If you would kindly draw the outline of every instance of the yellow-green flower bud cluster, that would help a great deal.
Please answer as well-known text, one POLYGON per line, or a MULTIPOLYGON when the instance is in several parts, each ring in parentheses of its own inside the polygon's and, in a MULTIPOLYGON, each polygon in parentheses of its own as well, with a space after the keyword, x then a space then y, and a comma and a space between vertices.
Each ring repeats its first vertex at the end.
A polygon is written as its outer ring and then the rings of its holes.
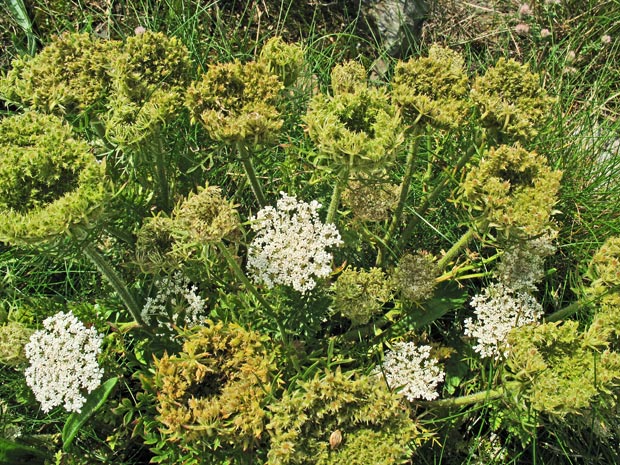
POLYGON ((271 435, 271 447, 266 465, 321 465, 402 463, 412 453, 410 448, 420 445, 428 436, 409 416, 406 410, 402 408, 400 395, 390 391, 378 377, 353 377, 338 370, 298 383, 298 389, 290 393, 285 391, 283 399, 271 406, 272 418, 268 427, 271 435))
POLYGON ((199 81, 192 83, 187 91, 185 103, 190 112, 193 122, 201 122, 212 139, 227 143, 239 143, 249 146, 265 143, 275 138, 283 123, 275 106, 278 95, 283 85, 277 76, 271 74, 265 64, 258 62, 241 63, 237 62, 212 65, 199 81))
POLYGON ((506 364, 515 379, 522 382, 521 392, 534 410, 561 416, 571 413, 580 413, 589 408, 594 401, 602 395, 613 401, 613 395, 607 396, 620 384, 620 353, 609 348, 609 331, 602 331, 596 317, 589 329, 583 332, 579 330, 579 323, 575 321, 548 323, 537 326, 526 326, 513 330, 508 338, 512 353, 506 364))
POLYGON ((347 268, 341 274, 331 289, 333 297, 332 308, 350 320, 353 325, 362 325, 368 323, 373 316, 381 312, 384 304, 389 301, 392 295, 391 281, 385 273, 379 268, 372 268, 368 270, 358 270, 354 268, 347 268))
POLYGON ((620 292, 620 237, 609 237, 594 255, 589 266, 588 274, 593 281, 588 292, 594 295, 600 295, 612 289, 616 292, 620 292))
POLYGON ((413 58, 407 62, 399 62, 396 66, 392 83, 392 99, 399 108, 406 123, 412 125, 419 124, 423 125, 428 124, 443 128, 450 128, 457 127, 465 118, 469 110, 469 105, 467 101, 468 85, 468 77, 466 73, 463 59, 457 52, 436 45, 431 47, 428 57, 413 58))
POLYGON ((273 375, 276 368, 272 362, 273 356, 264 337, 252 331, 247 330, 234 323, 209 322, 204 326, 197 326, 187 332, 183 348, 178 354, 172 355, 165 354, 161 359, 155 359, 153 384, 157 393, 157 419, 161 424, 160 430, 165 437, 183 447, 195 445, 198 440, 215 450, 218 446, 230 450, 247 451, 258 443, 265 431, 267 413, 263 407, 271 393, 273 375))
POLYGON ((340 168, 357 172, 383 169, 394 159, 397 147, 404 141, 404 128, 401 123, 401 119, 396 109, 390 102, 385 90, 360 84, 354 87, 353 92, 344 92, 330 96, 319 94, 311 100, 305 119, 309 135, 319 150, 320 156, 329 159, 340 168))
POLYGON ((34 330, 28 328, 20 323, 14 321, 10 321, 5 324, 0 324, 0 364, 11 365, 18 365, 25 364, 27 360, 25 353, 25 346, 29 341, 34 330))
POLYGON ((109 196, 106 187, 104 166, 96 160, 87 143, 76 138, 72 133, 71 128, 56 116, 29 112, 24 114, 4 118, 0 122, 0 151, 3 155, 0 160, 0 240, 16 245, 40 242, 68 233, 77 226, 87 227, 109 196))
POLYGON ((337 95, 345 93, 354 93, 357 87, 367 88, 367 72, 363 65, 357 61, 349 60, 349 61, 336 65, 331 72, 331 86, 333 95, 337 95))
POLYGON ((173 270, 179 268, 185 260, 192 258, 196 246, 217 242, 225 238, 234 238, 240 225, 238 214, 233 205, 221 196, 221 188, 207 185, 196 193, 190 193, 187 198, 177 205, 173 211, 171 217, 161 216, 156 216, 146 219, 137 234, 136 253, 137 262, 145 272, 156 272, 160 270, 173 270))
POLYGON ((529 139, 535 137, 539 129, 548 118, 555 99, 547 95, 546 91, 541 87, 538 75, 530 72, 526 65, 522 65, 512 59, 508 60, 500 58, 494 67, 489 68, 483 76, 478 76, 474 81, 471 92, 471 98, 478 108, 480 113, 480 120, 487 126, 517 138, 529 139))
POLYGON ((100 40, 85 33, 65 33, 57 37, 38 54, 33 57, 24 56, 13 61, 12 68, 7 75, 0 79, 0 97, 23 105, 39 111, 56 113, 60 114, 84 111, 98 103, 103 103, 109 87, 108 70, 111 56, 115 54, 120 46, 120 42, 100 40))
POLYGON ((304 65, 304 53, 302 47, 296 44, 287 44, 279 37, 274 37, 267 41, 261 50, 259 58, 259 62, 264 63, 270 74, 278 76, 286 88, 295 83, 304 65))
POLYGON ((176 37, 169 37, 161 33, 148 31, 129 38, 120 50, 110 58, 110 72, 113 90, 109 99, 110 112, 104 116, 107 134, 110 139, 122 145, 130 145, 140 142, 160 126, 178 114, 181 108, 182 95, 189 83, 191 64, 187 48, 176 37))
POLYGON ((475 212, 491 226, 503 231, 506 236, 514 234, 523 237, 531 237, 546 233, 552 228, 551 218, 559 189, 562 172, 550 168, 545 158, 537 153, 528 151, 518 145, 493 147, 483 158, 477 167, 471 168, 462 186, 462 201, 471 212, 475 212))

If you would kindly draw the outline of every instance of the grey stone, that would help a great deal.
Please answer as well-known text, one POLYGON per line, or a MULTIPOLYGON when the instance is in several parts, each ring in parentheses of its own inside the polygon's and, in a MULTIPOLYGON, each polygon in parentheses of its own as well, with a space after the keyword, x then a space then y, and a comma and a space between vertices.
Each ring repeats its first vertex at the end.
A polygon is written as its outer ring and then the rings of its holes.
POLYGON ((429 13, 430 5, 430 0, 362 0, 362 9, 370 24, 375 30, 387 53, 395 57, 401 58, 407 56, 420 33, 423 22, 429 13))

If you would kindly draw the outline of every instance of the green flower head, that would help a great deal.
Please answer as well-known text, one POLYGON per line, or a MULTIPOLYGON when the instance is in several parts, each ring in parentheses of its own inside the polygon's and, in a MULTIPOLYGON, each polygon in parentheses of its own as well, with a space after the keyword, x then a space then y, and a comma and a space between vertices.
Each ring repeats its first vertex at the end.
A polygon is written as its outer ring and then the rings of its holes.
POLYGON ((185 240, 194 243, 202 244, 219 241, 226 237, 230 238, 238 231, 240 224, 238 215, 232 204, 223 198, 219 187, 206 185, 208 186, 199 189, 198 193, 191 193, 173 211, 172 218, 185 240))
POLYGON ((29 112, 21 115, 7 117, 0 120, 0 240, 16 245, 42 242, 70 232, 76 227, 86 227, 98 215, 102 205, 107 201, 109 195, 105 184, 105 167, 95 159, 87 143, 74 137, 69 126, 54 116, 29 112))
POLYGON ((350 180, 342 195, 342 201, 349 208, 353 214, 355 219, 366 222, 379 222, 387 219, 390 212, 394 210, 398 202, 399 196, 399 186, 391 183, 384 179, 367 176, 363 175, 350 180))
POLYGON ((368 271, 351 268, 347 268, 341 274, 331 289, 333 296, 332 310, 339 312, 351 321, 353 325, 362 325, 368 323, 373 316, 381 312, 383 305, 392 297, 392 292, 390 280, 380 268, 372 268, 368 271))
POLYGON ((185 103, 190 112, 193 122, 201 122, 211 138, 218 141, 229 143, 242 143, 248 145, 255 145, 265 143, 275 138, 283 123, 275 106, 282 84, 277 76, 271 74, 263 63, 251 62, 244 64, 236 62, 212 65, 199 81, 192 83, 187 92, 185 103))
POLYGON ((404 62, 399 62, 396 66, 393 81, 392 99, 400 109, 406 123, 412 125, 427 123, 442 128, 448 128, 457 127, 465 118, 469 110, 469 106, 466 100, 468 88, 468 79, 465 69, 463 58, 457 53, 449 49, 435 45, 430 48, 428 57, 422 57, 404 62))
POLYGON ((35 331, 17 322, 10 321, 5 324, 0 324, 0 364, 12 365, 13 366, 26 364, 28 360, 25 354, 25 345, 29 342, 30 338, 35 331))
POLYGON ((105 117, 105 121, 107 136, 113 141, 124 146, 136 144, 149 137, 163 125, 179 114, 181 107, 182 96, 190 80, 191 64, 187 48, 176 37, 169 37, 161 33, 147 31, 141 34, 128 38, 119 51, 111 57, 110 72, 112 83, 112 91, 109 100, 110 111, 105 117))
POLYGON ((615 292, 620 292, 620 237, 609 237, 593 256, 589 266, 588 273, 589 277, 593 280, 588 293, 595 295, 600 295, 613 288, 615 292))
POLYGON ((331 76, 331 83, 333 96, 345 93, 354 93, 358 87, 364 88, 368 86, 367 79, 367 72, 363 65, 356 61, 351 60, 342 64, 338 64, 332 69, 331 76))
POLYGON ((487 220, 489 225, 505 232, 507 236, 515 232, 518 236, 533 237, 547 232, 551 227, 551 218, 559 189, 562 172, 551 170, 545 158, 534 152, 530 152, 518 145, 512 146, 503 145, 492 149, 484 156, 479 165, 470 170, 462 186, 462 202, 472 211, 477 211, 487 220))
POLYGON ((229 324, 208 322, 205 326, 195 326, 185 334, 186 339, 181 352, 175 355, 167 355, 155 360, 153 385, 156 389, 158 420, 161 424, 160 430, 168 440, 193 447, 198 440, 212 449, 219 447, 240 451, 250 449, 258 443, 265 431, 267 412, 262 408, 270 394, 275 369, 265 338, 234 323, 229 324))
POLYGON ((298 383, 298 389, 290 393, 286 392, 281 400, 271 406, 272 417, 268 427, 271 437, 271 448, 268 453, 267 465, 340 465, 395 464, 405 460, 412 452, 411 448, 421 444, 429 436, 409 416, 401 403, 401 396, 390 391, 379 377, 355 377, 342 373, 339 369, 335 372, 327 372, 322 376, 317 375, 314 379, 298 383))
POLYGON ((65 33, 55 37, 40 53, 33 57, 20 57, 13 62, 12 68, 5 77, 0 79, 0 96, 6 100, 19 102, 35 110, 62 114, 67 113, 81 112, 103 101, 109 88, 109 80, 106 73, 109 66, 110 57, 119 47, 119 42, 101 40, 84 33, 65 33))
POLYGON ((394 158, 397 147, 404 141, 404 131, 398 111, 389 102, 387 94, 381 89, 358 86, 353 93, 345 92, 332 97, 320 94, 312 99, 305 118, 309 136, 317 146, 322 156, 329 159, 339 167, 356 171, 371 171, 385 168, 394 158))
POLYGON ((494 67, 489 68, 484 76, 480 76, 475 79, 471 92, 471 97, 473 101, 479 108, 481 114, 480 118, 483 124, 500 132, 516 138, 530 139, 536 136, 539 129, 549 117, 555 99, 547 95, 546 91, 541 87, 538 75, 531 73, 526 65, 522 65, 512 59, 508 60, 500 58, 494 67))
POLYGON ((611 393, 620 383, 620 353, 608 349, 603 336, 611 334, 591 331, 580 332, 576 320, 538 325, 526 325, 512 331, 509 336, 511 354, 507 362, 508 370, 516 380, 522 382, 521 393, 534 410, 560 416, 572 413, 580 413, 589 408, 598 397, 611 393))
POLYGON ((260 53, 259 62, 264 64, 271 74, 278 76, 285 87, 291 86, 297 79, 302 69, 304 62, 304 53, 302 47, 296 44, 287 44, 279 37, 273 37, 266 42, 260 53))
POLYGON ((143 102, 148 100, 152 92, 157 89, 170 90, 184 90, 189 83, 192 68, 188 50, 182 42, 175 37, 169 37, 159 32, 146 31, 146 32, 128 38, 121 50, 112 57, 110 73, 114 89, 116 93, 127 96, 132 102, 143 102))
POLYGON ((393 279, 395 287, 403 298, 411 302, 421 303, 431 298, 434 294, 437 283, 436 280, 438 273, 437 265, 434 263, 433 258, 429 253, 420 252, 416 254, 407 254, 402 257, 393 273, 393 279))

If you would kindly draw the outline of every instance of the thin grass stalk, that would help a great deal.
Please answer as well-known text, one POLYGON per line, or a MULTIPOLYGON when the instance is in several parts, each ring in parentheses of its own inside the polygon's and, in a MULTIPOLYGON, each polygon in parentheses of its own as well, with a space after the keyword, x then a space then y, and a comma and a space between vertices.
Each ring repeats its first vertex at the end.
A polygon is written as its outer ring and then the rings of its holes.
MULTIPOLYGON (((443 172, 439 183, 423 201, 419 208, 416 209, 417 216, 409 217, 406 219, 407 225, 404 230, 398 244, 398 249, 403 250, 409 240, 412 233, 422 217, 426 212, 430 206, 438 197, 448 185, 452 177, 443 172)), ((474 147, 469 150, 460 158, 451 173, 458 173, 465 165, 476 151, 474 147)))

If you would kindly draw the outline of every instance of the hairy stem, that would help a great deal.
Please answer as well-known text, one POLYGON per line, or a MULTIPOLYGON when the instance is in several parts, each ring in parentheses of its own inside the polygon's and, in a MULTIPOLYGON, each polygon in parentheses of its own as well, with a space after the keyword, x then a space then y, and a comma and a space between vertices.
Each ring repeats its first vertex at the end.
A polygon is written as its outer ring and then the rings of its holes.
POLYGON ((249 151, 246 146, 239 142, 236 147, 242 162, 244 170, 249 182, 253 193, 261 208, 265 207, 267 204, 261 185, 258 180, 253 164, 251 160, 249 151))
POLYGON ((84 247, 83 252, 91 261, 102 275, 107 279, 137 323, 144 327, 144 323, 141 317, 141 308, 133 295, 130 291, 127 284, 110 264, 96 248, 94 245, 90 244, 84 247))
POLYGON ((341 196, 347 184, 349 178, 349 174, 350 170, 347 168, 340 172, 340 174, 337 180, 332 193, 330 204, 328 210, 326 221, 327 224, 331 223, 335 223, 335 218, 336 214, 340 201, 341 196))
MULTIPOLYGON (((407 199, 413 175, 414 168, 419 142, 422 136, 417 129, 413 135, 408 150, 405 171, 400 187, 399 200, 393 214, 387 231, 383 239, 383 243, 389 244, 397 228, 401 221, 404 209, 407 199)), ((383 248, 380 248, 376 260, 377 266, 382 266, 385 259, 385 254, 383 248)))
POLYGON ((470 227, 461 237, 446 253, 438 262, 437 265, 440 270, 444 270, 447 265, 455 258, 462 249, 466 247, 473 238, 475 233, 474 231, 474 227, 470 227))

